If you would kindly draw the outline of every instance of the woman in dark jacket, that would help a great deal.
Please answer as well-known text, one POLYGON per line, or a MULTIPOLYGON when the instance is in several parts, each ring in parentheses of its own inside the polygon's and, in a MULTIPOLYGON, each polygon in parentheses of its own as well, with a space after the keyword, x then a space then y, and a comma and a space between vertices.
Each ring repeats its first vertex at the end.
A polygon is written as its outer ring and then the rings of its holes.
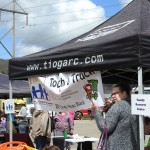
POLYGON ((97 125, 100 131, 103 132, 103 128, 105 124, 106 123, 108 131, 108 142, 107 147, 108 145, 108 150, 139 150, 138 129, 138 118, 134 115, 131 114, 130 97, 130 93, 131 89, 129 85, 127 84, 118 84, 112 87, 112 97, 115 102, 108 110, 106 114, 105 115, 105 119, 103 116, 102 110, 98 108, 98 105, 94 102, 93 101, 91 110, 94 112, 94 116, 96 120, 97 125))

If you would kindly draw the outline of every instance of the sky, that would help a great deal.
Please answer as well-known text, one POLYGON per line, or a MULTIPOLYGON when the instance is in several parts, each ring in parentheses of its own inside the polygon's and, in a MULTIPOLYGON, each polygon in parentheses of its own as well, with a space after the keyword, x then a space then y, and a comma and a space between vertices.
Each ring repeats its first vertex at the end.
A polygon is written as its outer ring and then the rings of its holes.
MULTIPOLYGON (((14 44, 15 42, 14 51, 14 57, 20 57, 43 50, 60 45, 92 29, 100 24, 115 14, 128 4, 132 0, 54 0, 33 0, 35 1, 29 0, 16 0, 15 6, 15 10, 18 12, 28 13, 28 20, 27 15, 15 13, 15 37, 14 44)), ((0 26, 0 41, 3 45, 3 47, 0 43, 0 59, 10 59, 13 52, 13 40, 12 36, 13 18, 13 14, 9 12, 1 11, 0 26)), ((1 0, 0 7, 2 9, 9 10, 13 10, 13 0, 1 0)))

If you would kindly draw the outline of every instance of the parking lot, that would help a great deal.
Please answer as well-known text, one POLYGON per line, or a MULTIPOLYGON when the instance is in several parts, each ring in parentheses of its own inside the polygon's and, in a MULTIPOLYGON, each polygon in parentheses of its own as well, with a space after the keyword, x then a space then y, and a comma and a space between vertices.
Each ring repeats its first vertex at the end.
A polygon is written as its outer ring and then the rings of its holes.
MULTIPOLYGON (((100 134, 100 132, 97 127, 95 120, 75 120, 75 123, 74 134, 78 134, 80 136, 87 136, 97 138, 99 138, 100 134)), ((94 142, 96 143, 93 143, 93 150, 96 150, 96 145, 97 147, 98 142, 94 142)), ((77 144, 75 144, 73 145, 71 150, 76 150, 77 144)))
MULTIPOLYGON (((75 120, 74 133, 74 134, 78 134, 80 136, 86 136, 90 137, 99 138, 100 134, 100 132, 97 127, 95 121, 96 120, 75 120)), ((77 150, 77 143, 76 143, 71 146, 71 150, 77 150)), ((93 143, 93 150, 96 150, 96 145, 97 147, 98 142, 94 142, 96 143, 93 143)))

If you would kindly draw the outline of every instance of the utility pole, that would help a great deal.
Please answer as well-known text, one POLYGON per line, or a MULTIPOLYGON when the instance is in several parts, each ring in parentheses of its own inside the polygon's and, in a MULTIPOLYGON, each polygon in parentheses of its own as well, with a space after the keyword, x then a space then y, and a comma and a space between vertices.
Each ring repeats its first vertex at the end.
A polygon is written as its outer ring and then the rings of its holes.
POLYGON ((16 0, 13 0, 13 30, 12 37, 13 43, 12 47, 13 45, 12 52, 12 56, 14 59, 15 55, 15 6, 16 0))
MULTIPOLYGON (((27 15, 29 14, 25 13, 26 12, 22 9, 24 12, 15 11, 16 0, 13 0, 13 10, 1 9, 0 10, 1 11, 9 12, 13 13, 13 20, 12 35, 12 55, 11 55, 13 59, 15 56, 15 16, 16 12, 18 14, 22 14, 27 15)), ((10 118, 9 123, 9 141, 13 141, 13 136, 12 132, 13 134, 12 119, 12 115, 10 112, 9 116, 9 120, 10 118)), ((9 99, 12 99, 13 98, 12 89, 12 82, 14 81, 10 80, 9 81, 9 99)), ((6 49, 7 48, 3 45, 1 46, 5 47, 5 51, 6 49)), ((18 4, 17 5, 21 8, 18 4)), ((0 43, 2 44, 1 40, 0 43)))
MULTIPOLYGON (((18 5, 23 11, 24 12, 17 11, 15 10, 16 0, 13 0, 13 10, 11 10, 0 8, 0 11, 8 12, 13 13, 13 20, 12 35, 12 58, 16 57, 15 56, 15 14, 22 14, 27 16, 26 23, 27 25, 28 17, 28 13, 27 13, 18 5)), ((2 46, 4 47, 3 44, 2 46)), ((6 46, 5 49, 6 51, 6 46)))

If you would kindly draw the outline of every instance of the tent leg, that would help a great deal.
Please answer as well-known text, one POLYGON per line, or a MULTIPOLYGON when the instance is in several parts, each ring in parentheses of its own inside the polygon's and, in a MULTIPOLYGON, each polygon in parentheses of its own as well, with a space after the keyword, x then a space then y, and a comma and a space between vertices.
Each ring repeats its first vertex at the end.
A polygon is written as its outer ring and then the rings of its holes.
MULTIPOLYGON (((141 115, 139 115, 139 128, 140 140, 139 138, 140 142, 140 150, 144 150, 144 117, 141 115)), ((138 82, 139 94, 143 94, 143 80, 142 71, 142 67, 138 67, 138 82)))
MULTIPOLYGON (((13 133, 12 126, 12 114, 10 112, 9 117, 9 141, 13 141, 13 140, 12 131, 13 133)), ((13 81, 9 80, 9 99, 12 99, 12 82, 13 81)))

